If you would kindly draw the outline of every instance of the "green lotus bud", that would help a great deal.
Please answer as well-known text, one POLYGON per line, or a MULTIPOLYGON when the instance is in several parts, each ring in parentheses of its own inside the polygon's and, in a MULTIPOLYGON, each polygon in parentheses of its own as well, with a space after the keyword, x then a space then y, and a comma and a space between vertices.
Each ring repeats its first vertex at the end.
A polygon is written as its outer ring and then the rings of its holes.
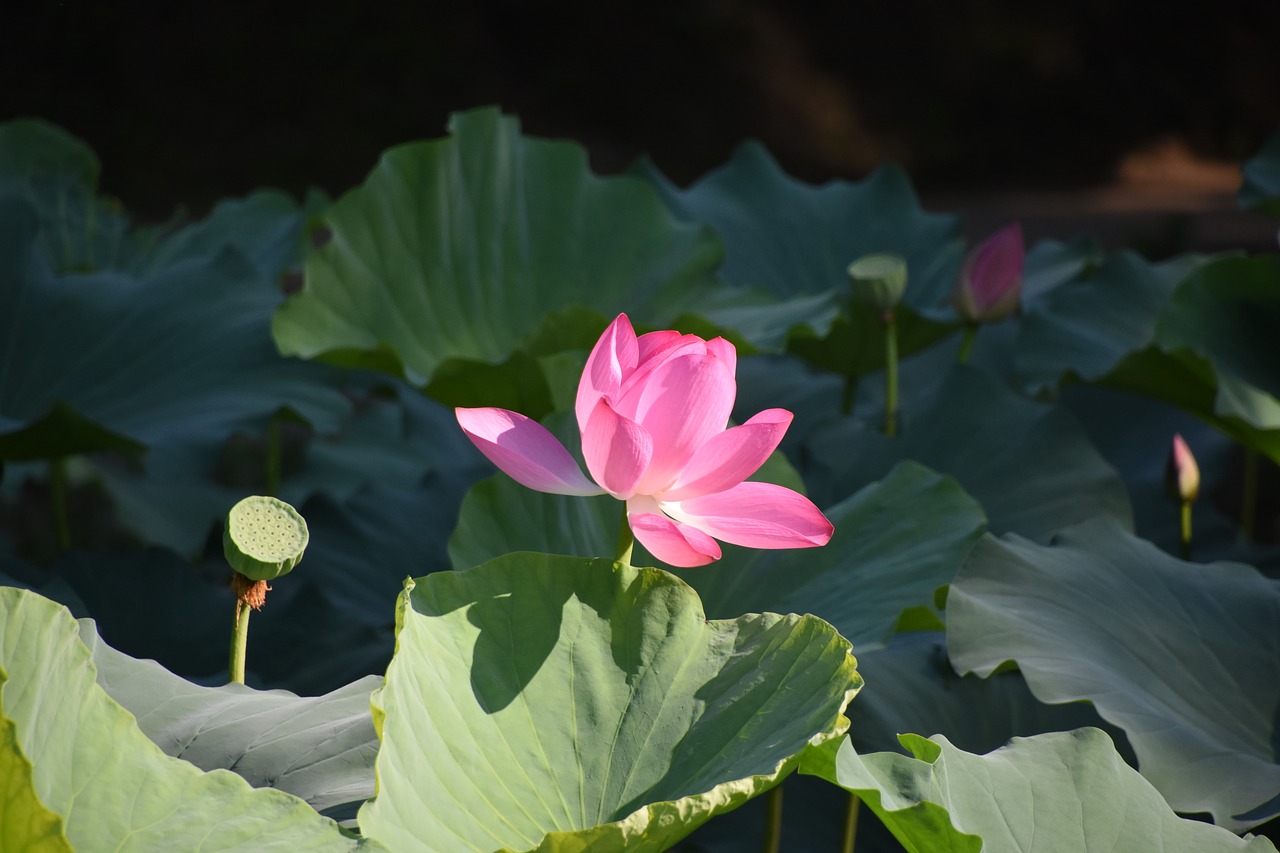
POLYGON ((894 308, 901 300, 907 283, 907 265, 904 259, 897 255, 885 253, 877 253, 863 256, 849 265, 847 270, 852 286, 852 296, 855 301, 869 304, 883 311, 894 308))
POLYGON ((290 504, 272 497, 252 496, 243 499, 233 506, 227 515, 223 540, 225 557, 234 570, 254 581, 268 581, 288 573, 299 563, 309 540, 308 528, 304 519, 290 504))

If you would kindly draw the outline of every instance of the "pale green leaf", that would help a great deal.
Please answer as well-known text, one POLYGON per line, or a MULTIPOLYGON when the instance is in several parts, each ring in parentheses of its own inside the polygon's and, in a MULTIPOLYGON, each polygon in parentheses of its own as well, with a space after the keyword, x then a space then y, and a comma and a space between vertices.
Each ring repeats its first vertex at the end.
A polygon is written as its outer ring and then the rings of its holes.
POLYGON ((1201 565, 1181 562, 1119 528, 1114 521, 1099 519, 1063 531, 1048 548, 1013 536, 981 539, 951 588, 947 606, 949 649, 957 670, 988 675, 1006 661, 1015 660, 1037 698, 1052 703, 1089 699, 1104 719, 1123 728, 1135 751, 1142 772, 1178 812, 1210 812, 1219 824, 1241 830, 1277 813, 1280 775, 1275 736, 1280 684, 1280 585, 1247 566, 1227 563, 1201 565))
POLYGON ((759 615, 707 622, 694 591, 669 573, 591 560, 519 552, 463 572, 442 572, 408 583, 399 603, 397 653, 373 702, 382 742, 377 764, 378 794, 359 814, 361 831, 395 849, 553 851, 664 851, 701 823, 772 786, 793 769, 805 745, 833 738, 847 725, 841 713, 860 685, 848 644, 832 627, 813 617, 759 615))

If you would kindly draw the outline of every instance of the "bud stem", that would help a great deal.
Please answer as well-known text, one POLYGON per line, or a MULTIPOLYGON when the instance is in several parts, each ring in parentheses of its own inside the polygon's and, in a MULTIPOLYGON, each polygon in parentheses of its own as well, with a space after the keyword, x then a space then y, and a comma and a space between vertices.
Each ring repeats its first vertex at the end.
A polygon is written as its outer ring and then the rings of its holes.
POLYGON ((1183 501, 1180 506, 1180 534, 1181 556, 1184 561, 1190 560, 1190 553, 1192 534, 1192 501, 1183 501))
POLYGON ((882 316, 885 329, 885 358, 886 366, 885 379, 886 383, 885 400, 884 433, 892 438, 896 433, 898 409, 898 352, 895 319, 893 309, 887 309, 882 316))

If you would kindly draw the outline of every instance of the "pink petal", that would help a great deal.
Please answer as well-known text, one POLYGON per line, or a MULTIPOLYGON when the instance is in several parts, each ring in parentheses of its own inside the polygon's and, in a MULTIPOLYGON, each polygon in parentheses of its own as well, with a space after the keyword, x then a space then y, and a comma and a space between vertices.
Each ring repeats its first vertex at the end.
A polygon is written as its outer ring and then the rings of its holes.
POLYGON ((756 482, 744 482, 726 491, 687 500, 674 504, 664 504, 663 509, 674 518, 696 527, 720 540, 747 547, 767 549, 812 547, 824 545, 831 539, 834 528, 817 507, 803 495, 781 486, 756 482))
POLYGON ((653 442, 647 431, 640 425, 616 412, 607 399, 601 398, 592 412, 582 433, 582 445, 584 458, 591 474, 607 491, 620 499, 631 498, 637 484, 649 466, 653 451, 653 442))
POLYGON ((686 336, 677 331, 671 330, 661 330, 640 335, 637 341, 639 361, 643 362, 653 359, 661 359, 664 354, 688 342, 685 338, 695 338, 696 336, 686 336))
POLYGON ((769 409, 759 413, 740 426, 733 427, 714 436, 695 452, 689 463, 685 466, 675 487, 659 496, 665 501, 681 501, 726 490, 742 482, 757 470, 777 447, 793 419, 792 413, 784 409, 769 409))
POLYGON ((635 538, 657 559, 669 565, 679 567, 692 567, 705 565, 720 558, 721 549, 714 539, 692 526, 679 523, 658 512, 648 513, 628 511, 628 520, 635 538))
POLYGON ((731 375, 736 375, 736 349, 734 345, 722 338, 717 338, 707 341, 707 351, 722 361, 728 369, 731 375))
POLYGON ((709 355, 686 354, 666 361, 651 373, 646 381, 630 390, 617 407, 623 413, 635 412, 634 420, 645 428, 653 443, 653 455, 644 477, 636 487, 638 494, 653 494, 672 485, 695 452, 713 436, 724 431, 737 392, 733 377, 721 360, 709 355))
POLYGON ((521 484, 538 491, 569 495, 596 495, 604 491, 586 478, 576 462, 560 442, 542 425, 519 413, 497 408, 456 408, 455 414, 462 429, 479 450, 496 466, 521 484))
POLYGON ((639 359, 636 335, 627 315, 621 313, 606 329, 594 347, 584 367, 576 397, 575 410, 580 432, 585 432, 587 422, 600 398, 605 397, 617 400, 623 379, 635 369, 639 359))
MULTIPOLYGON (((641 355, 637 368, 624 379, 618 397, 614 400, 621 405, 626 405, 625 400, 629 399, 634 403, 639 397, 631 393, 634 388, 647 382, 654 371, 673 359, 684 355, 705 355, 707 344, 703 339, 693 335, 685 335, 672 331, 664 331, 645 334, 638 343, 641 355)), ((635 412, 619 410, 633 418, 635 412)))

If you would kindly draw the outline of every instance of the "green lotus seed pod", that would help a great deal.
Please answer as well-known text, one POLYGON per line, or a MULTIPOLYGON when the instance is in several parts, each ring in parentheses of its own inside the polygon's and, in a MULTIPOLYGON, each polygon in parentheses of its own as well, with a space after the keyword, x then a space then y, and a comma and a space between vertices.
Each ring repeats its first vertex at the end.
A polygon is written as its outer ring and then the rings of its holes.
POLYGON ((847 270, 852 286, 852 296, 855 301, 869 304, 881 310, 887 310, 896 306, 902 298, 907 282, 907 265, 904 259, 894 254, 878 253, 863 256, 849 265, 847 270))
POLYGON ((268 581, 288 573, 299 563, 310 538, 305 520, 291 505, 274 497, 252 496, 243 499, 231 508, 227 517, 223 537, 225 557, 232 568, 254 581, 268 581))

